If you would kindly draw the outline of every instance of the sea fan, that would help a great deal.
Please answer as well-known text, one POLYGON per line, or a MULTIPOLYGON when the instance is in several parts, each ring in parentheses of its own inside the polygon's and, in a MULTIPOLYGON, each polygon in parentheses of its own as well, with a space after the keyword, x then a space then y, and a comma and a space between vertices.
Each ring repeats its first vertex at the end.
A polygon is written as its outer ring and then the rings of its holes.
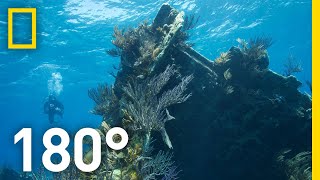
POLYGON ((140 170, 141 173, 143 177, 143 180, 154 180, 158 178, 159 177, 164 177, 161 179, 166 180, 172 180, 177 179, 177 177, 179 173, 176 166, 175 165, 174 167, 173 154, 169 152, 158 151, 160 152, 154 157, 150 159, 147 159, 143 164, 140 170))
POLYGON ((172 149, 172 145, 168 135, 165 129, 165 123, 170 120, 175 118, 169 114, 168 107, 174 104, 185 102, 192 94, 184 94, 187 88, 187 86, 193 78, 192 75, 182 78, 182 81, 176 86, 172 89, 164 92, 161 95, 160 92, 170 79, 176 71, 174 70, 173 66, 168 66, 164 72, 150 79, 148 79, 140 83, 136 81, 124 87, 123 90, 127 96, 126 101, 124 104, 124 107, 133 118, 134 120, 132 127, 135 130, 142 130, 147 132, 147 141, 149 141, 151 131, 157 131, 161 132, 163 138, 168 147, 172 149))
POLYGON ((97 115, 101 115, 105 117, 109 117, 113 115, 116 111, 118 108, 118 99, 116 95, 114 94, 113 87, 106 84, 99 84, 97 88, 92 88, 88 90, 88 95, 95 103, 96 104, 93 110, 92 109, 92 113, 97 115))

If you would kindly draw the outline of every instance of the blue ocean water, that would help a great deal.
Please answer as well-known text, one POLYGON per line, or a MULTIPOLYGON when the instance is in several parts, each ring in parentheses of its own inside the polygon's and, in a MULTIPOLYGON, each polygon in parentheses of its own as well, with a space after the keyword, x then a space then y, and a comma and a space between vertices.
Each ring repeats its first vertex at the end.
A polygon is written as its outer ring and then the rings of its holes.
MULTIPOLYGON (((34 0, 5 0, 0 2, 0 109, 1 114, 0 139, 1 146, 0 151, 0 165, 4 165, 18 170, 22 170, 22 145, 13 145, 13 136, 23 127, 33 127, 33 166, 38 168, 44 148, 42 144, 42 136, 45 131, 52 127, 43 111, 43 103, 48 93, 54 89, 65 106, 65 113, 63 119, 59 119, 58 126, 67 130, 71 135, 82 127, 97 127, 101 121, 100 117, 89 113, 94 103, 87 97, 87 89, 96 87, 98 83, 114 83, 114 77, 109 74, 118 72, 112 66, 118 66, 120 60, 109 56, 104 52, 112 47, 111 43, 113 28, 116 24, 122 28, 135 26, 146 18, 151 22, 161 5, 166 2, 188 14, 194 13, 200 17, 197 27, 191 31, 191 42, 195 43, 194 48, 208 58, 213 60, 232 46, 238 46, 236 38, 247 39, 261 35, 266 35, 274 38, 274 45, 269 49, 270 69, 282 74, 285 60, 289 54, 294 55, 301 63, 303 71, 297 74, 297 78, 303 83, 307 80, 311 81, 311 0, 231 0, 175 0, 163 1, 139 0, 135 1, 113 0, 58 0, 54 1, 34 0), (37 50, 7 50, 7 9, 13 7, 37 7, 37 50)), ((30 22, 27 16, 17 16, 15 20, 16 34, 16 39, 25 38, 25 41, 30 41, 30 22)), ((299 90, 310 93, 304 84, 299 90)))

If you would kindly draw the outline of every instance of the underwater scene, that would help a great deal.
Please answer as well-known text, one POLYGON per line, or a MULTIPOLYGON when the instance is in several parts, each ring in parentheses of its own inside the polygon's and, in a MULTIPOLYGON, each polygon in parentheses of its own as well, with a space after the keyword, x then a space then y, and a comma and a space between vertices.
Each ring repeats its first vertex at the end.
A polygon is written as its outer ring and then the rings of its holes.
POLYGON ((110 0, 1 0, 0 5, 0 108, 1 115, 0 138, 0 180, 177 180, 311 180, 312 114, 312 58, 311 54, 312 42, 312 0, 306 0, 110 0), (35 8, 34 13, 11 12, 10 8, 35 8), (11 44, 34 44, 37 48, 17 48, 11 44), (95 130, 90 134, 79 135, 82 128, 95 130), (110 132, 117 128, 122 130, 110 136, 110 132), (124 147, 117 148, 125 140, 124 147), (60 129, 66 131, 62 137, 60 129), (90 168, 92 164, 97 164, 96 168, 90 168), (51 138, 47 132, 52 129, 51 138), (67 164, 63 169, 60 164, 67 164))

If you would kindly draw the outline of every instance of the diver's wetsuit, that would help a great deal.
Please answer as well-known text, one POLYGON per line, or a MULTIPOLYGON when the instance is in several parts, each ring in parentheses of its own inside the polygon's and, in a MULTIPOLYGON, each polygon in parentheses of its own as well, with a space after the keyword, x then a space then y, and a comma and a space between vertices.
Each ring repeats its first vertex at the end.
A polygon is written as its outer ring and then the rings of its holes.
POLYGON ((64 111, 64 107, 62 103, 57 100, 53 95, 49 95, 49 98, 48 96, 47 100, 44 105, 44 113, 49 115, 48 116, 49 122, 52 124, 54 121, 54 115, 56 114, 60 116, 62 119, 64 111))

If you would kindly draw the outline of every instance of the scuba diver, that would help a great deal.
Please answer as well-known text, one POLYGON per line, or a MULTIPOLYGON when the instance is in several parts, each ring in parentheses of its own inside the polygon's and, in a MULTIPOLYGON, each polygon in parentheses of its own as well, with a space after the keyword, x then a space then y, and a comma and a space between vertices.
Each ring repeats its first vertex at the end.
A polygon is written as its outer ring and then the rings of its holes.
POLYGON ((44 104, 44 113, 47 114, 48 114, 48 118, 50 123, 51 124, 55 122, 54 120, 54 116, 57 115, 58 115, 62 118, 63 118, 64 108, 63 104, 56 99, 57 98, 52 95, 50 95, 46 98, 46 102, 44 104))

